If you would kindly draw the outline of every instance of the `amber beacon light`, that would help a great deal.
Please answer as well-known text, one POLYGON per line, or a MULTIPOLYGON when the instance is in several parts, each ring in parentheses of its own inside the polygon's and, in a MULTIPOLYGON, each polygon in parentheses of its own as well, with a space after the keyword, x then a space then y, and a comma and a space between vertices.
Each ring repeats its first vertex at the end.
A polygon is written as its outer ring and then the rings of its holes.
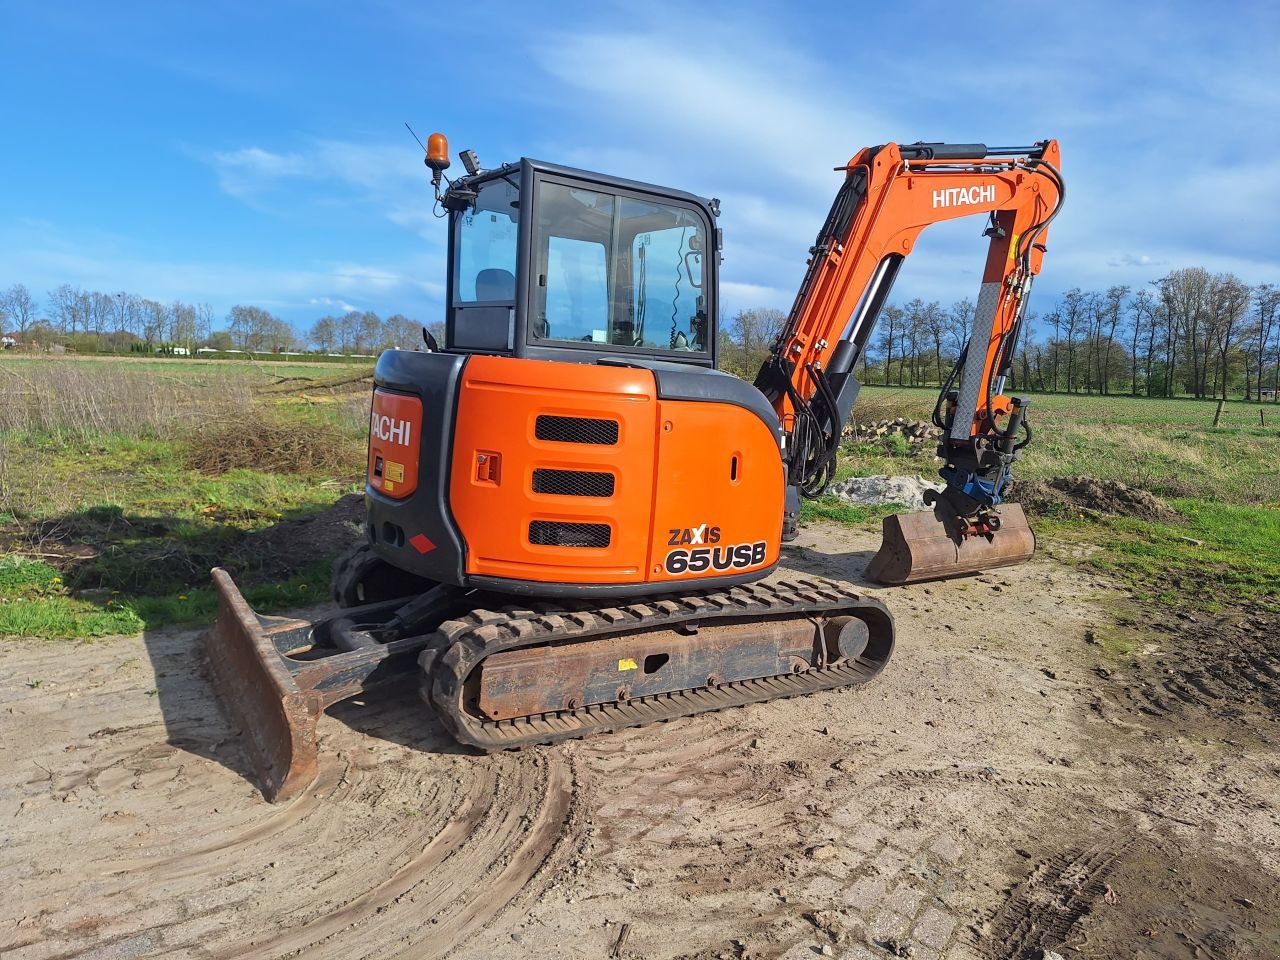
POLYGON ((438 131, 428 136, 425 164, 438 174, 450 166, 448 143, 446 136, 438 131))

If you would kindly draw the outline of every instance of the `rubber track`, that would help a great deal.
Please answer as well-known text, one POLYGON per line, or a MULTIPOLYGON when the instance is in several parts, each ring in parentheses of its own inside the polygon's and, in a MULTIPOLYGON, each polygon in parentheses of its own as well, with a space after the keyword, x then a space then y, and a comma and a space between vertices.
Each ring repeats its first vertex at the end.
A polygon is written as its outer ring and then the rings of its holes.
POLYGON ((489 752, 550 743, 748 704, 868 683, 883 669, 893 650, 893 621, 885 605, 838 584, 806 580, 750 585, 611 607, 541 604, 495 611, 479 609, 439 627, 434 641, 419 659, 423 669, 422 693, 457 740, 489 752), (588 641, 643 629, 661 630, 692 622, 703 625, 757 619, 762 621, 793 617, 855 615, 866 621, 872 633, 867 653, 857 659, 797 673, 754 679, 500 721, 489 720, 468 711, 464 702, 466 680, 485 658, 499 652, 556 641, 588 641))

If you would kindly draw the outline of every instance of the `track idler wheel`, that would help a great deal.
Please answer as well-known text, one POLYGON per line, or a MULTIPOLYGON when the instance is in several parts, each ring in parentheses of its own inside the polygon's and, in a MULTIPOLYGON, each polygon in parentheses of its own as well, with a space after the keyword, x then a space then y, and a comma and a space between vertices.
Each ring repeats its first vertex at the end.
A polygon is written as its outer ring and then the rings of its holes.
POLYGON ((395 567, 376 555, 369 543, 360 543, 341 555, 333 564, 330 593, 333 601, 343 608, 359 606, 421 594, 434 586, 434 582, 395 567))

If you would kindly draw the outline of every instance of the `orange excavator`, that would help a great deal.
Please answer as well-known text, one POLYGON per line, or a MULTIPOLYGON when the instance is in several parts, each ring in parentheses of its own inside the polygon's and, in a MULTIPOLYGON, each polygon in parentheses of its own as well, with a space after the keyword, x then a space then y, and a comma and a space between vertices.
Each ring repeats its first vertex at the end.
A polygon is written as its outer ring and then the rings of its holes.
POLYGON ((893 650, 894 625, 886 605, 844 584, 803 579, 764 582, 796 528, 802 497, 819 496, 834 477, 840 437, 860 386, 853 374, 899 269, 926 225, 963 216, 986 215, 987 261, 972 331, 934 407, 945 488, 924 511, 885 519, 883 545, 866 572, 873 581, 903 583, 1024 562, 1036 544, 1020 507, 1002 501, 1014 460, 1030 438, 1026 401, 1003 393, 1033 276, 1039 272, 1049 226, 1065 196, 1056 141, 1012 148, 937 143, 889 144, 863 149, 841 168, 843 182, 815 242, 795 305, 753 385, 718 370, 719 203, 692 194, 527 159, 485 171, 472 151, 461 152, 466 175, 441 184, 451 159, 445 137, 433 133, 426 147, 438 211, 449 223, 445 343, 424 332, 425 350, 383 352, 376 364, 368 453, 366 540, 336 563, 333 585, 338 614, 316 621, 260 616, 249 607, 225 570, 213 571, 221 605, 208 656, 215 683, 239 725, 266 798, 285 801, 306 788, 317 774, 316 720, 329 705, 417 669, 424 699, 460 742, 490 751, 551 742, 739 705, 866 683, 882 671, 893 650))

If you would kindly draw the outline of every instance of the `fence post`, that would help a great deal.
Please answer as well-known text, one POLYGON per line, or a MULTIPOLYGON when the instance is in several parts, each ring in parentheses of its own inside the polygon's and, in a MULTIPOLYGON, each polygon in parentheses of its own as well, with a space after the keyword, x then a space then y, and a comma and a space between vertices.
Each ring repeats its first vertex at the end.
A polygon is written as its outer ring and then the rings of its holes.
POLYGON ((1218 428, 1219 426, 1225 403, 1225 399, 1218 399, 1217 406, 1213 422, 1213 428, 1218 428))

